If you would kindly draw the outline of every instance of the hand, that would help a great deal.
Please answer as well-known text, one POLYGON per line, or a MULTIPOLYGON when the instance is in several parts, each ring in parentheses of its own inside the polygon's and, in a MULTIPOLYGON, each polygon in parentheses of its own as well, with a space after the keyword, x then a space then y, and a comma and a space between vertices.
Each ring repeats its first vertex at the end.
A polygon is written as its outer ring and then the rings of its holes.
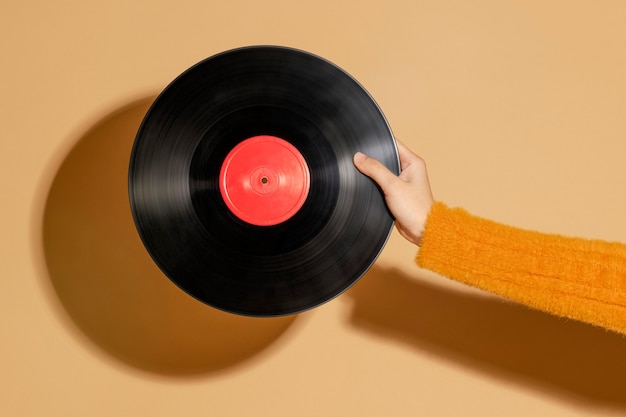
POLYGON ((355 154, 353 160, 356 167, 360 172, 368 176, 378 184, 382 190, 388 207, 396 221, 396 226, 400 234, 409 241, 419 246, 422 238, 427 217, 434 201, 429 183, 425 161, 415 154, 402 144, 397 142, 401 168, 400 176, 396 176, 377 160, 359 152, 355 154))

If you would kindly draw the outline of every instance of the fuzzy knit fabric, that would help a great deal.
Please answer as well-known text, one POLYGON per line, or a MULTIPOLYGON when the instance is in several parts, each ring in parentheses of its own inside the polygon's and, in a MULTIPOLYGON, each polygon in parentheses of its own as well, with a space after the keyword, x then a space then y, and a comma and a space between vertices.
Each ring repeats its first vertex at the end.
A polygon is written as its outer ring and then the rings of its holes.
POLYGON ((626 245, 536 232, 508 226, 474 216, 462 209, 448 207, 440 202, 435 202, 429 215, 416 261, 419 266, 465 284, 479 288, 525 305, 553 314, 582 321, 626 334, 626 245))

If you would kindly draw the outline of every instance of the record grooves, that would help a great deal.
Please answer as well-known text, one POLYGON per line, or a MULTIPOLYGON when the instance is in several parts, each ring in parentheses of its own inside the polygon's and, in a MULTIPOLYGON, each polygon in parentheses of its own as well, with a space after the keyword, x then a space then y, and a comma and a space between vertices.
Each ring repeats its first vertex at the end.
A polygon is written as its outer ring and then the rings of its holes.
POLYGON ((359 150, 374 156, 397 174, 399 166, 394 139, 382 112, 362 86, 337 66, 315 55, 289 48, 260 46, 226 51, 196 64, 178 77, 158 96, 142 122, 133 148, 129 170, 129 189, 132 212, 139 234, 150 255, 167 276, 187 293, 214 307, 237 314, 267 316, 292 314, 323 304, 348 288, 370 268, 385 244, 394 223, 375 184, 353 168, 352 155, 359 150), (237 146, 251 151, 242 158, 235 157, 237 146), (236 178, 226 185, 226 178, 236 178))

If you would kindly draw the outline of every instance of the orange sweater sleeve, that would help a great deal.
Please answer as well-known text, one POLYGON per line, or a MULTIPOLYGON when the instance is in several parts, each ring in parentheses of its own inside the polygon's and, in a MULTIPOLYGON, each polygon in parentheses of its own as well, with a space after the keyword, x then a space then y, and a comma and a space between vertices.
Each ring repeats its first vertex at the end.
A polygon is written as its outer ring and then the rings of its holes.
POLYGON ((430 212, 416 262, 420 266, 452 279, 487 291, 534 308, 560 316, 575 319, 626 334, 626 244, 567 237, 519 229, 474 216, 462 209, 452 209, 437 201, 430 212))

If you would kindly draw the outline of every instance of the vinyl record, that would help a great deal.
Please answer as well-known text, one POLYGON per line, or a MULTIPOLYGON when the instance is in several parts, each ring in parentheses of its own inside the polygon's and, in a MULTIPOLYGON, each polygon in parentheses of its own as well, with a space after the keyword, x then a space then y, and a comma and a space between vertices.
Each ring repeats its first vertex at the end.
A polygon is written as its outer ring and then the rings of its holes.
POLYGON ((132 152, 129 170, 129 193, 134 220, 145 247, 161 270, 184 291, 209 305, 233 313, 256 316, 276 316, 300 312, 324 303, 346 290, 368 270, 384 247, 394 223, 377 186, 353 167, 352 158, 357 150, 376 157, 395 173, 400 171, 394 138, 381 110, 363 87, 348 74, 325 59, 300 50, 269 46, 254 46, 227 51, 197 63, 174 80, 153 103, 139 129, 132 152))

